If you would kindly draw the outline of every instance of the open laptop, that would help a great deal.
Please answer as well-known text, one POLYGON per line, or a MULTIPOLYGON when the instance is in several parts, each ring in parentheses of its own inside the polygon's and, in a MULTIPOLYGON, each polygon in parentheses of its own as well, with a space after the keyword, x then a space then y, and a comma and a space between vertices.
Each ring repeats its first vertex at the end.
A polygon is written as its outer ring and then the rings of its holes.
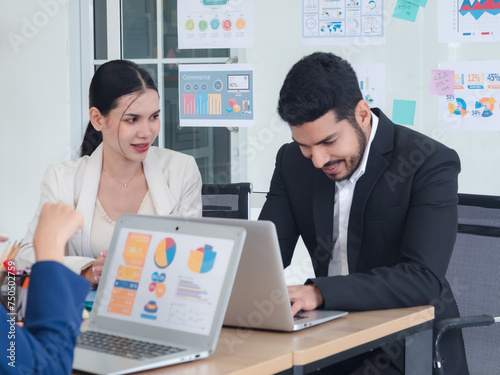
POLYGON ((231 226, 192 222, 158 216, 123 215, 117 221, 87 329, 79 337, 74 356, 73 369, 98 374, 124 374, 207 357, 215 350, 245 238, 245 229, 231 226), (131 347, 130 340, 140 340, 139 345, 131 347), (107 340, 103 344, 102 335, 107 340))
POLYGON ((329 321, 348 314, 344 311, 325 310, 303 311, 299 312, 296 316, 292 316, 279 245, 275 225, 269 221, 252 221, 241 219, 213 218, 189 218, 190 221, 240 226, 246 229, 246 238, 243 251, 223 325, 260 329, 283 331, 295 331, 329 321))

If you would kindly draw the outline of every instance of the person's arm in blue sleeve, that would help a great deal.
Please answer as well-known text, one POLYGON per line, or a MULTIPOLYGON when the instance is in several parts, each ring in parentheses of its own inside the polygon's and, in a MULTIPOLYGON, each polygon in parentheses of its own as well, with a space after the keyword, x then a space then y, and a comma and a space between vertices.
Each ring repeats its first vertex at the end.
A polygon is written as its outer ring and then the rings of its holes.
POLYGON ((83 218, 74 208, 61 203, 55 204, 48 204, 43 208, 35 235, 34 241, 37 263, 33 266, 28 293, 26 316, 24 327, 17 326, 3 307, 0 312, 0 338, 2 353, 8 353, 0 359, 0 372, 8 374, 71 374, 73 354, 80 328, 85 297, 89 288, 89 283, 82 277, 72 272, 62 264, 66 241, 83 225, 83 218))

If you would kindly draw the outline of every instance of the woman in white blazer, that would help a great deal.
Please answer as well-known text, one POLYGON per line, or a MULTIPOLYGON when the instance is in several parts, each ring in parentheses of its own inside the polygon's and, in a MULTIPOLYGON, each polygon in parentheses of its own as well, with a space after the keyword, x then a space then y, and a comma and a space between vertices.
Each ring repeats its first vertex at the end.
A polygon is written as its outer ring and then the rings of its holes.
POLYGON ((98 283, 116 219, 123 213, 132 213, 154 215, 201 216, 201 177, 194 158, 178 152, 152 146, 160 130, 158 93, 154 82, 147 72, 136 64, 125 60, 115 60, 103 64, 96 72, 92 80, 89 91, 90 121, 83 140, 79 159, 49 166, 42 181, 40 203, 34 218, 30 223, 16 262, 22 267, 34 263, 33 235, 41 208, 47 202, 61 202, 75 206, 84 216, 84 227, 70 239, 66 251, 65 264, 75 272, 80 273, 93 283, 98 283))

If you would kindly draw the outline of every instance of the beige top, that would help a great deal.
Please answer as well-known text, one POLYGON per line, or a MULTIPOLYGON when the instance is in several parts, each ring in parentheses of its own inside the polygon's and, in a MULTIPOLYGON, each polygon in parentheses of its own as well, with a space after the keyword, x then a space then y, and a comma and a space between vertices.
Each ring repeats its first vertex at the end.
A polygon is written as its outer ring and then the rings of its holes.
MULTIPOLYGON (((43 206, 47 202, 55 203, 61 201, 67 205, 74 205, 82 214, 84 218, 84 227, 72 236, 68 243, 64 264, 78 273, 90 265, 95 260, 90 243, 90 239, 94 217, 94 213, 102 169, 103 158, 102 144, 89 156, 85 156, 68 162, 52 164, 46 171, 41 186, 41 197, 39 206, 32 221, 28 225, 28 229, 16 260, 16 268, 23 269, 35 263, 35 255, 33 247, 33 237, 38 221, 38 217, 43 206)), ((201 176, 194 158, 188 155, 166 149, 155 147, 151 147, 143 163, 144 172, 149 190, 156 214, 164 216, 201 217, 202 209, 201 189, 202 185, 201 176)))
MULTIPOLYGON (((102 251, 110 249, 109 247, 116 222, 109 218, 109 217, 102 206, 98 197, 95 203, 95 207, 90 238, 90 245, 92 254, 96 259, 102 251)), ((146 215, 156 215, 156 211, 149 190, 148 190, 144 197, 142 202, 138 210, 137 214, 146 215)))

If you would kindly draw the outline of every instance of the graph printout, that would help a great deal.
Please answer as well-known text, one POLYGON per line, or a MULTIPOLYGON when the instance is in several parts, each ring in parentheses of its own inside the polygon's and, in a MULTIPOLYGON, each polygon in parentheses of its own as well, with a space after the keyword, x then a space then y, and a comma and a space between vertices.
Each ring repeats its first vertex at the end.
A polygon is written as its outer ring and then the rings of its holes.
POLYGON ((439 64, 440 69, 454 70, 454 95, 444 95, 438 97, 439 105, 440 127, 449 130, 480 131, 500 131, 500 61, 489 61, 487 62, 466 62, 444 63, 439 64))
POLYGON ((178 30, 178 45, 180 49, 231 48, 254 48, 254 0, 177 0, 178 30))
POLYGON ((302 36, 303 44, 308 45, 317 45, 340 44, 346 43, 355 44, 361 44, 365 45, 369 43, 378 44, 385 43, 384 30, 384 23, 383 0, 302 0, 302 36))
POLYGON ((238 127, 248 127, 254 125, 253 76, 253 66, 249 64, 205 64, 201 65, 181 64, 179 68, 179 107, 180 126, 215 126, 238 127))
POLYGON ((179 324, 183 324, 183 329, 193 333, 209 335, 217 304, 233 247, 233 240, 164 232, 122 229, 116 249, 120 254, 109 259, 113 262, 108 270, 110 272, 99 307, 98 314, 105 317, 113 317, 120 320, 173 329, 179 329, 179 324))
POLYGON ((438 40, 443 43, 458 42, 500 41, 500 0, 438 0, 438 40))
POLYGON ((386 73, 385 64, 379 63, 365 63, 361 64, 352 64, 353 69, 355 70, 363 97, 363 99, 367 101, 371 108, 376 107, 384 111, 386 110, 385 100, 386 88, 386 73))

